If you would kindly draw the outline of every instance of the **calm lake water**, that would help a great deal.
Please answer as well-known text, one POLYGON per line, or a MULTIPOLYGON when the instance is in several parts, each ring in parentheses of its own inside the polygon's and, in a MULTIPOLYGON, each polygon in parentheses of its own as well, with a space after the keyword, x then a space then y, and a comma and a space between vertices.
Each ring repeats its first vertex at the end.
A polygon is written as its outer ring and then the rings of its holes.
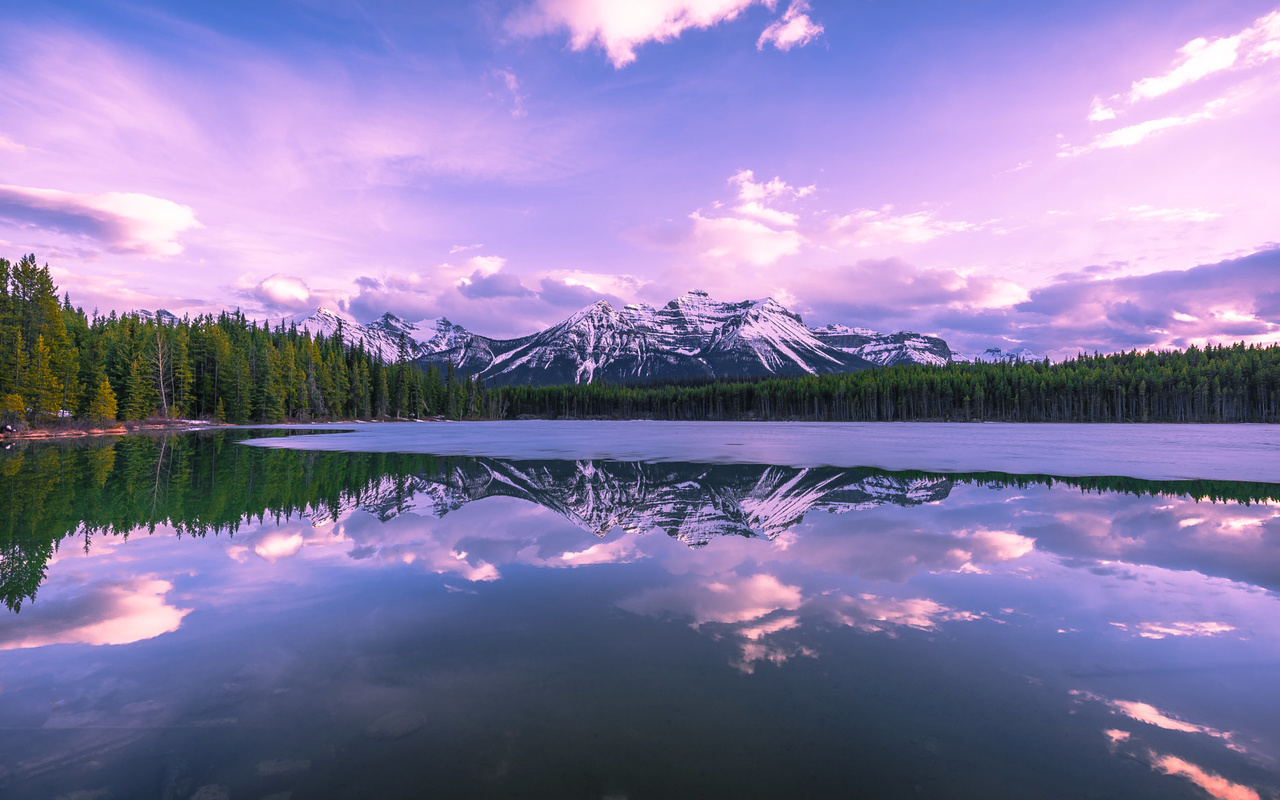
POLYGON ((278 437, 247 447, 254 430, 14 447, 0 454, 0 682, 0 795, 9 798, 550 798, 792 797, 961 798, 1277 798, 1280 784, 1280 482, 1275 427, 1054 426, 870 426, 695 426, 595 423, 357 426, 357 433, 278 437))

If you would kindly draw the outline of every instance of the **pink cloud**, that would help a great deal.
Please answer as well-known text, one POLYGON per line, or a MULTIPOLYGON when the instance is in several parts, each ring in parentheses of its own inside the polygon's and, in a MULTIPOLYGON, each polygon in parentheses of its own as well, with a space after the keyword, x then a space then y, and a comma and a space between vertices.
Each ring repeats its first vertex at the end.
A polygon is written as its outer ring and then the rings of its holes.
POLYGON ((693 578, 662 587, 647 590, 618 604, 623 608, 634 613, 655 616, 671 614, 692 617, 694 627, 711 622, 728 624, 757 620, 779 610, 794 610, 802 604, 800 587, 785 584, 765 572, 743 578, 729 573, 709 579, 693 578))
POLYGON ((1202 37, 1192 40, 1179 49, 1173 65, 1165 74, 1135 81, 1127 97, 1129 103, 1159 97, 1201 80, 1210 75, 1220 72, 1257 66, 1280 55, 1280 9, 1257 19, 1254 24, 1231 36, 1210 38, 1202 37))
POLYGON ((157 256, 178 255, 184 250, 178 239, 183 232, 202 227, 191 208, 165 199, 139 193, 114 192, 90 194, 0 184, 0 217, 19 224, 51 229, 64 233, 89 238, 115 252, 157 256))
POLYGON ((892 206, 887 205, 877 210, 869 209, 857 209, 845 215, 831 219, 830 226, 838 242, 859 247, 868 247, 882 245, 921 244, 949 234, 975 230, 978 226, 968 222, 939 220, 935 212, 927 210, 894 215, 892 206))
POLYGON ((619 69, 635 61, 637 47, 649 42, 673 41, 688 29, 704 29, 735 18, 747 8, 759 2, 771 8, 776 0, 647 0, 643 2, 610 2, 606 0, 537 0, 508 20, 508 30, 518 35, 535 36, 566 28, 570 31, 570 48, 581 52, 596 44, 603 48, 614 67, 619 69))
POLYGON ((1259 794, 1251 788, 1231 781, 1218 774, 1204 769, 1192 763, 1172 755, 1164 755, 1153 758, 1153 767, 1168 774, 1183 777, 1202 789, 1216 800, 1260 800, 1259 794))
POLYGON ((824 27, 810 18, 806 12, 810 10, 809 3, 804 0, 792 0, 783 17, 770 24, 762 33, 757 42, 757 48, 762 50, 766 44, 771 44, 779 50, 786 51, 798 46, 804 46, 813 41, 824 32, 824 27))
POLYGON ((123 580, 106 579, 93 582, 73 596, 33 605, 20 616, 9 615, 0 629, 0 650, 40 647, 53 644, 119 645, 149 639, 178 629, 190 609, 181 609, 169 604, 165 597, 174 587, 169 581, 145 577, 123 580))

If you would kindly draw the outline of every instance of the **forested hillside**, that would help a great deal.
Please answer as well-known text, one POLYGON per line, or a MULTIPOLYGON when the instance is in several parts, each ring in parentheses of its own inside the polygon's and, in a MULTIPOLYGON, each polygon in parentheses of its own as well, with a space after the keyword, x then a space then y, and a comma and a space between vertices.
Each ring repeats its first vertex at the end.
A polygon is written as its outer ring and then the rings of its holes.
POLYGON ((61 301, 47 268, 28 255, 15 263, 0 258, 0 419, 40 425, 68 417, 90 421, 196 417, 236 423, 326 419, 417 417, 440 414, 456 418, 488 413, 481 385, 450 371, 422 370, 402 358, 396 364, 343 341, 341 329, 329 338, 282 326, 272 329, 248 320, 240 312, 175 319, 136 314, 88 316, 65 295, 61 301))
POLYGON ((1280 346, 1228 345, 1174 351, 1081 355, 1060 363, 1032 362, 897 366, 810 377, 656 385, 589 384, 543 387, 486 385, 474 376, 456 375, 453 368, 423 370, 409 361, 407 342, 394 362, 344 340, 341 326, 330 337, 291 327, 258 325, 237 312, 178 319, 136 314, 88 316, 59 294, 47 270, 28 255, 15 264, 0 258, 0 419, 42 425, 66 417, 90 421, 196 417, 234 423, 442 416, 450 418, 581 417, 678 419, 789 419, 855 421, 1280 422, 1280 346))
POLYGON ((1045 422, 1280 422, 1280 346, 1248 346, 1239 344, 1174 351, 1081 355, 1060 363, 1032 362, 897 366, 849 373, 747 382, 716 382, 699 385, 632 387, 599 384, 535 388, 501 388, 501 403, 507 415, 641 417, 660 419, 790 419, 848 421, 894 421, 921 420, 1045 422))

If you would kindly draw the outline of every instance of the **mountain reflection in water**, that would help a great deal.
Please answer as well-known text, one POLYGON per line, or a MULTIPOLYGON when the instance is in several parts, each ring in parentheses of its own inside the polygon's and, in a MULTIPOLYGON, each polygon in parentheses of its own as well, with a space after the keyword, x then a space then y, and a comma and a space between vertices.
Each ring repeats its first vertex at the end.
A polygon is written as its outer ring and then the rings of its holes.
POLYGON ((1259 798, 1275 795, 1280 744, 1274 664, 1280 663, 1280 486, 1265 484, 939 473, 729 464, 545 461, 241 447, 242 432, 30 446, 0 453, 0 590, 10 612, 0 612, 0 791, 12 797, 387 797, 826 796, 1259 798))
POLYGON ((955 474, 818 467, 595 461, 511 461, 492 458, 391 453, 302 452, 233 446, 249 435, 230 432, 153 437, 141 436, 20 448, 0 454, 0 495, 9 501, 0 513, 0 598, 14 612, 35 595, 47 562, 64 538, 80 535, 87 551, 95 534, 124 535, 165 524, 180 534, 232 533, 252 518, 331 520, 358 507, 385 521, 405 512, 424 512, 438 517, 487 497, 510 497, 534 503, 601 537, 616 527, 632 532, 660 531, 690 546, 701 546, 720 536, 777 537, 815 511, 841 514, 885 504, 907 507, 943 501, 957 484, 1009 487, 1063 484, 1084 490, 1256 503, 1280 499, 1279 485, 1220 481, 1148 481, 1124 478, 1062 478, 994 473, 955 474))

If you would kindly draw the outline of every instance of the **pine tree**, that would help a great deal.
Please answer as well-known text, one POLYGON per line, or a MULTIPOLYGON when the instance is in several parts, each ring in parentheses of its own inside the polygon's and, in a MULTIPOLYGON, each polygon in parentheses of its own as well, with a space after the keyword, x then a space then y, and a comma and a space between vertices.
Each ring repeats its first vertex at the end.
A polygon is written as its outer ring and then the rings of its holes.
POLYGON ((30 363, 23 378, 21 393, 27 402, 31 424, 37 424, 57 417, 62 393, 62 386, 53 371, 49 349, 44 342, 43 336, 37 336, 36 343, 32 350, 30 363))
POLYGON ((123 410, 123 417, 128 420, 139 420, 147 418, 152 414, 156 407, 157 400, 155 387, 150 378, 149 370, 143 367, 136 358, 131 364, 126 391, 126 399, 123 410))
POLYGON ((117 415, 117 403, 115 394, 104 374, 94 391, 86 416, 91 420, 96 422, 110 420, 114 421, 117 415))

